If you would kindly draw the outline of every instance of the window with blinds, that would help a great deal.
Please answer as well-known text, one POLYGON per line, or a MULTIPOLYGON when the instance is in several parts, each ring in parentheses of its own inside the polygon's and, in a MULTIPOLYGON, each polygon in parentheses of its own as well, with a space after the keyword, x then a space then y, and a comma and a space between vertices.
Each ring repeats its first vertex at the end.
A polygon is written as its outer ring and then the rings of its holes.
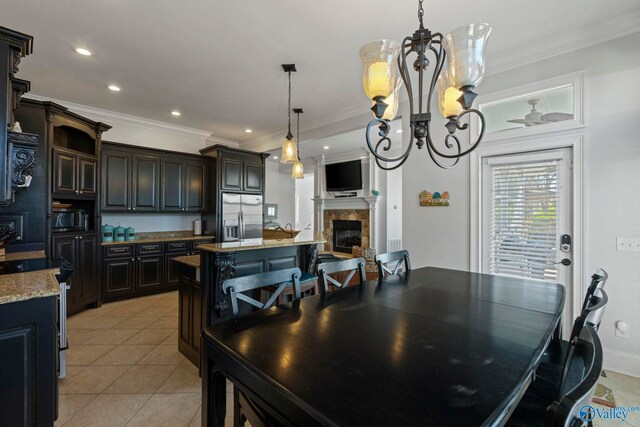
POLYGON ((545 160, 525 163, 505 164, 489 164, 488 184, 490 188, 490 200, 487 201, 489 226, 488 247, 489 272, 493 274, 504 274, 543 280, 556 280, 558 273, 555 263, 559 234, 561 173, 560 164, 563 160, 545 160))

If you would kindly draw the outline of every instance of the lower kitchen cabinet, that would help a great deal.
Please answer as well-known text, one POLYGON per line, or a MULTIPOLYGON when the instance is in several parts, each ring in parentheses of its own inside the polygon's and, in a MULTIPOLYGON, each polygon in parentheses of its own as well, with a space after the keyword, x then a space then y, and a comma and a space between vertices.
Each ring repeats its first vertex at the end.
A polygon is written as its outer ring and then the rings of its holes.
POLYGON ((200 363, 200 339, 202 327, 202 309, 203 297, 202 288, 199 278, 198 269, 184 264, 176 266, 179 273, 179 318, 178 345, 179 351, 195 365, 199 367, 200 363))
POLYGON ((57 357, 57 329, 58 295, 15 302, 0 305, 0 368, 0 425, 5 426, 53 426, 56 415, 57 357))
POLYGON ((70 288, 68 292, 68 314, 72 315, 90 306, 98 303, 99 277, 95 274, 98 270, 96 249, 97 247, 97 235, 89 233, 83 233, 79 234, 74 234, 54 235, 52 239, 53 254, 54 258, 62 257, 73 264, 73 273, 68 281, 70 288))
POLYGON ((176 263, 172 261, 175 257, 199 253, 198 245, 213 242, 210 237, 192 241, 173 241, 169 242, 108 245, 103 246, 103 263, 102 267, 103 275, 103 292, 102 296, 104 301, 111 301, 130 298, 178 289, 178 279, 179 273, 176 263))

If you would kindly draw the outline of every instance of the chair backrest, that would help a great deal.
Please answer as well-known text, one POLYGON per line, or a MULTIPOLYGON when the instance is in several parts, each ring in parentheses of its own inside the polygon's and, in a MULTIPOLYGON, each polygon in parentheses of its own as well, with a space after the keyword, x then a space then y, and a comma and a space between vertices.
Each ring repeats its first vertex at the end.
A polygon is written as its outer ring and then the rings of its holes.
POLYGON ((404 264, 404 270, 407 271, 411 270, 409 255, 408 251, 404 250, 377 255, 374 257, 378 270, 380 279, 382 279, 386 274, 395 275, 404 264), (387 264, 396 262, 392 268, 387 264))
POLYGON ((569 340, 571 343, 580 333, 584 326, 588 324, 594 327, 596 331, 598 330, 603 313, 608 301, 608 297, 604 289, 600 288, 595 290, 588 300, 586 308, 582 310, 581 314, 575 320, 569 340))
POLYGON ((329 283, 339 288, 343 288, 347 286, 355 274, 359 272, 361 284, 366 281, 365 266, 365 260, 362 258, 355 258, 346 260, 330 262, 319 264, 317 268, 318 276, 323 293, 329 292, 329 283), (342 283, 329 275, 340 272, 350 272, 342 283))
POLYGON ((600 289, 604 288, 604 286, 608 278, 608 274, 603 268, 598 268, 592 276, 591 282, 587 290, 583 303, 582 310, 584 310, 589 302, 589 298, 593 295, 596 289, 600 289))
POLYGON ((596 388, 602 369, 603 358, 602 347, 595 328, 587 324, 582 330, 579 335, 572 343, 572 355, 564 371, 574 372, 574 376, 563 374, 563 380, 561 385, 562 395, 559 401, 552 404, 547 408, 546 425, 554 427, 571 427, 587 425, 595 415, 591 408, 590 403, 596 388))
POLYGON ((297 268, 286 269, 225 280, 222 285, 223 293, 230 294, 232 307, 234 317, 237 318, 239 313, 238 306, 238 299, 262 310, 273 306, 279 296, 286 287, 292 285, 294 290, 293 295, 294 300, 301 299, 300 286, 301 269, 297 268), (246 292, 263 288, 271 286, 278 286, 272 294, 265 304, 243 293, 246 292))

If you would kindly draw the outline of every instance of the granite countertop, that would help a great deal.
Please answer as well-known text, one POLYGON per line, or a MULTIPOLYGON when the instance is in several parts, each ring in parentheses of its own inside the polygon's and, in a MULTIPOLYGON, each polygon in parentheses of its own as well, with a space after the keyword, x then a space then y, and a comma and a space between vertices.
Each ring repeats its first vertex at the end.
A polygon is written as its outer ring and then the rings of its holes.
POLYGON ((173 261, 183 264, 184 264, 191 267, 198 268, 200 267, 200 261, 201 257, 198 253, 198 255, 189 255, 181 256, 173 258, 173 261))
POLYGON ((3 256, 0 256, 0 261, 16 261, 33 259, 46 258, 45 251, 29 251, 9 253, 3 256))
POLYGON ((0 304, 9 303, 50 296, 57 295, 60 293, 60 287, 56 277, 59 269, 50 269, 4 275, 0 275, 0 304))
POLYGON ((295 238, 289 239, 280 239, 276 240, 262 239, 248 239, 241 241, 203 244, 199 246, 199 249, 203 251, 214 252, 232 252, 261 249, 313 244, 319 244, 327 242, 324 239, 311 236, 306 233, 303 233, 295 238))
POLYGON ((162 237, 161 236, 155 237, 136 237, 136 239, 132 241, 110 242, 103 242, 100 244, 104 246, 109 245, 121 245, 141 243, 153 243, 175 241, 198 240, 205 240, 214 239, 214 235, 203 235, 197 236, 191 235, 189 236, 184 236, 162 237))

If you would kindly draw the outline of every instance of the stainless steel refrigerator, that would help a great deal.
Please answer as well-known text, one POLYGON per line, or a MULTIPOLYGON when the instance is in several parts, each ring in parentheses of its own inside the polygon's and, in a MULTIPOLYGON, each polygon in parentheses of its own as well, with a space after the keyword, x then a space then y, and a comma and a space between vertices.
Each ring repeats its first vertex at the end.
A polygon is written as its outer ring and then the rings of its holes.
POLYGON ((263 218, 263 197, 260 195, 252 195, 229 193, 223 193, 222 204, 223 236, 223 241, 233 241, 257 238, 262 238, 263 218))

